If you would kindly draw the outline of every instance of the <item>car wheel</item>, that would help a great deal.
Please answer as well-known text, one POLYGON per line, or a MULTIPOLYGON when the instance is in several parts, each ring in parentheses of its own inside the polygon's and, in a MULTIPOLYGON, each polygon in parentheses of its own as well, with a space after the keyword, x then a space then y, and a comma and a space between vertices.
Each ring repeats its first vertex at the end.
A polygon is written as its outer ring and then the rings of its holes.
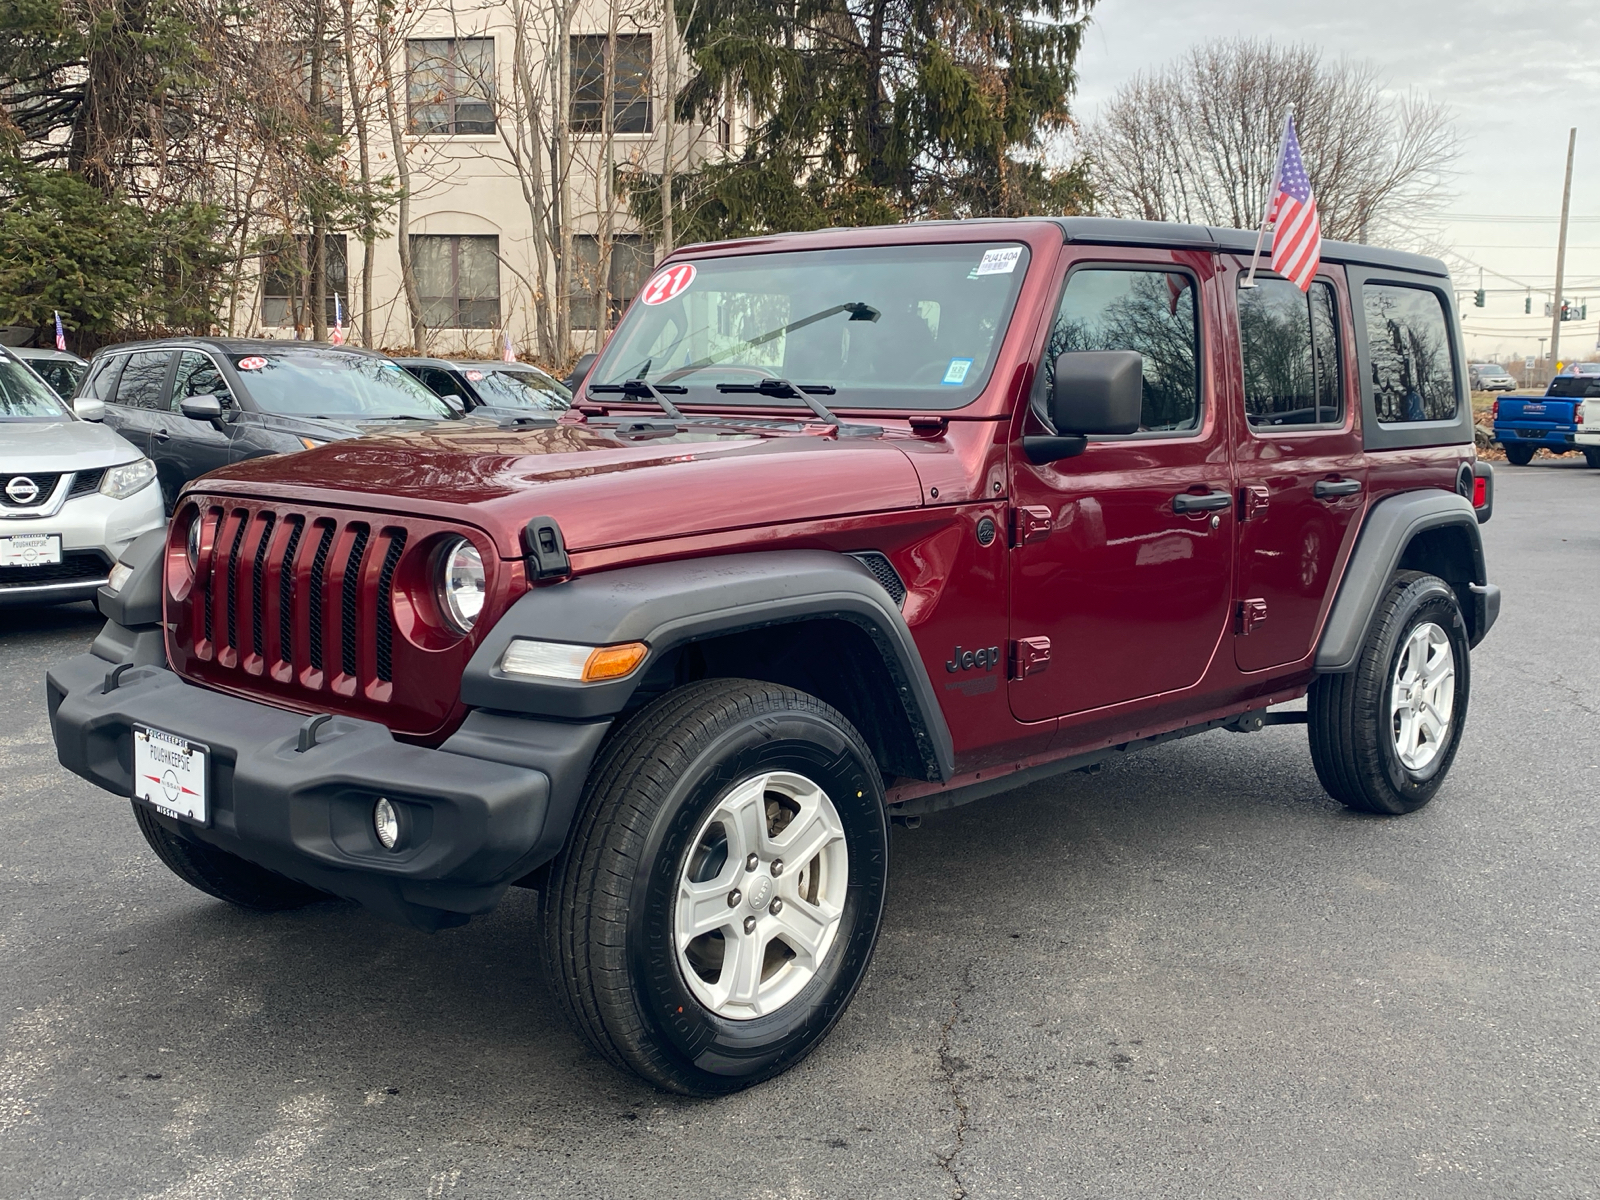
POLYGON ((278 911, 296 908, 328 898, 326 894, 209 845, 184 838, 165 827, 159 817, 145 805, 133 801, 132 806, 136 821, 146 840, 159 858, 175 875, 202 892, 244 908, 260 911, 278 911))
POLYGON ((1583 451, 1587 467, 1592 468, 1600 469, 1600 449, 1586 449, 1583 451))
POLYGON ((1536 448, 1523 443, 1506 443, 1504 447, 1507 458, 1512 465, 1525 466, 1529 464, 1534 456, 1536 448))
POLYGON ((886 889, 888 837, 880 774, 860 736, 842 715, 813 696, 775 685, 745 680, 712 680, 681 687, 642 710, 615 734, 592 771, 580 816, 541 896, 541 959, 568 1018, 606 1059, 665 1089, 700 1097, 733 1092, 780 1073, 813 1050, 841 1015, 862 979, 876 943, 886 889))
POLYGON ((1313 764, 1328 794, 1352 809, 1383 814, 1411 813, 1429 802, 1442 784, 1455 755, 1467 713, 1470 682, 1468 634, 1455 593, 1442 579, 1418 572, 1398 571, 1372 622, 1354 671, 1315 678, 1308 696, 1308 727, 1313 764))

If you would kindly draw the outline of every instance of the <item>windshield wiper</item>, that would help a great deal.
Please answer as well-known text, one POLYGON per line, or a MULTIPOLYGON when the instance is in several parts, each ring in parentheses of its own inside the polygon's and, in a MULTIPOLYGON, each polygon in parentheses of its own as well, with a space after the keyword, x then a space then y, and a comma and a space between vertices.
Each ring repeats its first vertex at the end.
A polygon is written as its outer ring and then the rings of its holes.
POLYGON ((777 398, 795 397, 799 399, 821 420, 833 426, 840 436, 863 436, 882 432, 881 427, 866 425, 846 425, 825 405, 815 397, 819 395, 832 395, 837 392, 833 386, 817 384, 798 385, 780 377, 767 377, 756 383, 726 383, 717 385, 718 392, 727 393, 752 393, 777 398))
POLYGON ((863 302, 846 302, 812 314, 739 343, 725 350, 688 364, 662 377, 664 381, 674 380, 698 370, 717 365, 741 353, 838 314, 848 312, 850 321, 877 322, 881 316, 881 311, 863 302))
POLYGON ((686 394, 687 387, 668 385, 657 386, 642 378, 631 378, 620 384, 601 384, 591 385, 586 389, 588 394, 605 393, 621 393, 633 398, 650 399, 660 406, 665 413, 675 421, 687 421, 686 417, 662 392, 669 391, 679 394, 686 394))

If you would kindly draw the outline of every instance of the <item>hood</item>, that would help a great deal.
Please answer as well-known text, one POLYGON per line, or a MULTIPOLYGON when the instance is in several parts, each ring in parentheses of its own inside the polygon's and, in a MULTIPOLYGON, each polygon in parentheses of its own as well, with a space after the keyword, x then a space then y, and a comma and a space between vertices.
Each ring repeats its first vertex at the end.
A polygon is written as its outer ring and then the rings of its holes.
POLYGON ((0 472, 71 472, 110 466, 133 461, 141 456, 136 447, 113 430, 97 422, 67 419, 51 421, 0 421, 0 472))
POLYGON ((453 424, 462 418, 441 418, 436 422, 385 417, 361 418, 351 417, 323 418, 308 416, 259 413, 252 414, 252 419, 265 427, 294 436, 304 436, 320 441, 338 441, 378 433, 402 433, 415 429, 427 429, 436 424, 453 424))
POLYGON ((243 462, 206 476, 206 489, 433 516, 479 526, 496 538, 505 557, 520 557, 520 530, 533 516, 552 516, 560 523, 568 549, 582 551, 635 542, 920 506, 923 492, 916 472, 894 436, 837 439, 831 435, 751 433, 731 422, 725 427, 702 425, 661 437, 651 427, 633 435, 613 427, 568 423, 521 430, 465 421, 404 434, 369 436, 298 454, 243 462))

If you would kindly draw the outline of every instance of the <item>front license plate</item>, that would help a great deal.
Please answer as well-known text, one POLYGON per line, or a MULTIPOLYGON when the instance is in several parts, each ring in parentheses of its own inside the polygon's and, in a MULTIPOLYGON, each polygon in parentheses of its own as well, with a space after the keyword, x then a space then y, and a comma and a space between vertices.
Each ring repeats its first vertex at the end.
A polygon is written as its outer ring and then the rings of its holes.
POLYGON ((62 540, 59 534, 31 534, 0 537, 0 567, 28 567, 58 564, 62 561, 62 540))
POLYGON ((134 745, 134 797, 148 803, 167 816, 203 824, 208 822, 207 793, 207 751, 205 747, 157 729, 136 726, 133 731, 134 745))

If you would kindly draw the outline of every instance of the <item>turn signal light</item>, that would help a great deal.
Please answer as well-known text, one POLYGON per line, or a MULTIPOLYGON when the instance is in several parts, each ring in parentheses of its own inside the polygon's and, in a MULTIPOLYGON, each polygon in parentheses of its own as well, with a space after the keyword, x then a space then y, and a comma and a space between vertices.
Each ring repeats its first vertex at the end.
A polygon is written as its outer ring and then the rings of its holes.
POLYGON ((596 648, 589 656, 584 666, 582 678, 586 682, 620 678, 630 674, 643 660, 649 650, 644 643, 629 643, 616 646, 596 648))
POLYGON ((514 638, 502 656, 499 669, 508 674, 583 682, 595 682, 621 678, 632 672, 647 657, 648 645, 640 642, 598 647, 514 638))

